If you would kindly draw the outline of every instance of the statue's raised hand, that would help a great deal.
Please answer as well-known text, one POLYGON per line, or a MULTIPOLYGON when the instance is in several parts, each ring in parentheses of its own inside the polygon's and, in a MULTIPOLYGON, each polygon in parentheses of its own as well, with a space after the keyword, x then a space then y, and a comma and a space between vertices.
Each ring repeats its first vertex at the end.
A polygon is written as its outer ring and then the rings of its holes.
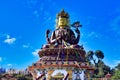
POLYGON ((50 32, 49 28, 46 32, 46 34, 49 34, 50 32))

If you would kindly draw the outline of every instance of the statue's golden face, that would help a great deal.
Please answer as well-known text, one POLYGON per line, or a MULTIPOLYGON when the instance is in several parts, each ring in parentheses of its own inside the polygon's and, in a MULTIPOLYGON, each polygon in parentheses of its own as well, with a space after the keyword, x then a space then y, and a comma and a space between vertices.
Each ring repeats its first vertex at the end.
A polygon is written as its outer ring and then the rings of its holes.
POLYGON ((67 26, 68 22, 67 18, 61 18, 61 16, 58 20, 58 26, 61 28, 65 28, 67 26))

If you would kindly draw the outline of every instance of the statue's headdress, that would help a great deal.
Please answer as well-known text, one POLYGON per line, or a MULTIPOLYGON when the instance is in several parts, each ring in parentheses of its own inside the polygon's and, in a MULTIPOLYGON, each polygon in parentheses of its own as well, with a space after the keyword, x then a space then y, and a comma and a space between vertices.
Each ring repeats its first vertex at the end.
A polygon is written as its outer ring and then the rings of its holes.
POLYGON ((60 17, 69 18, 69 14, 64 11, 64 9, 59 13, 57 15, 57 19, 60 17))

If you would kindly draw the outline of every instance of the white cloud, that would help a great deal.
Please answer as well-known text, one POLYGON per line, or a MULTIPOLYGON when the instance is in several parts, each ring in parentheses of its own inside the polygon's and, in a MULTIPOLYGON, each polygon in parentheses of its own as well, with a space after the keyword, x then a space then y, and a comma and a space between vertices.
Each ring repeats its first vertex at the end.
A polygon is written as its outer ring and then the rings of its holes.
POLYGON ((12 44, 16 41, 16 38, 12 38, 4 40, 5 43, 12 44))
POLYGON ((6 35, 7 39, 11 38, 10 37, 10 35, 6 35))
POLYGON ((36 10, 32 13, 38 18, 39 16, 39 14, 37 10, 36 10))
POLYGON ((119 64, 120 62, 119 58, 118 60, 113 60, 113 63, 112 61, 113 64, 109 63, 108 65, 112 68, 113 68, 119 64))
POLYGON ((22 45, 23 48, 29 48, 29 45, 24 45, 26 44, 22 45))
POLYGON ((99 36, 96 32, 90 32, 88 33, 82 33, 81 36, 85 38, 92 38, 90 39, 96 38, 100 38, 100 34, 99 36))
POLYGON ((0 57, 0 63, 2 61, 2 57, 0 57))
POLYGON ((13 64, 8 64, 6 65, 11 67, 12 65, 13 64))
POLYGON ((31 53, 35 56, 38 56, 39 49, 36 49, 36 50, 31 53))
POLYGON ((88 34, 88 37, 91 37, 98 38, 98 35, 94 32, 92 32, 88 34))
POLYGON ((4 43, 11 44, 13 44, 16 40, 16 38, 11 38, 10 35, 6 35, 6 40, 5 38, 4 43))
POLYGON ((116 64, 120 63, 120 60, 114 60, 115 64, 116 64))

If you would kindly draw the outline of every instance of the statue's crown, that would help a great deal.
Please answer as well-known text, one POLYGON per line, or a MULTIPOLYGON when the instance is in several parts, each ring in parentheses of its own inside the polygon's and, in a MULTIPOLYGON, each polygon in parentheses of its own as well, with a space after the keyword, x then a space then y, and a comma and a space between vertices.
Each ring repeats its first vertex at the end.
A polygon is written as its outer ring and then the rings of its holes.
POLYGON ((64 11, 64 10, 63 8, 61 12, 57 14, 57 18, 61 17, 68 18, 69 18, 69 14, 64 11))

